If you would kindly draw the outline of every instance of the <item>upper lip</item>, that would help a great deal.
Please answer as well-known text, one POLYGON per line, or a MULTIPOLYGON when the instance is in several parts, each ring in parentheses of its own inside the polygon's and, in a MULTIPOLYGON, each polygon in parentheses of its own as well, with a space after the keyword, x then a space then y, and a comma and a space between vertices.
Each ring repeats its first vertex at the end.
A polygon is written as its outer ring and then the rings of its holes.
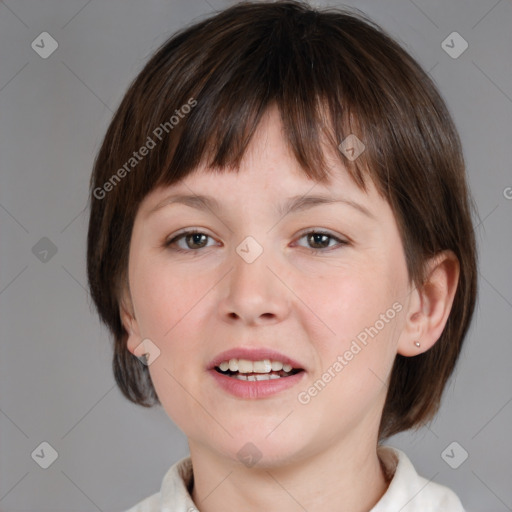
POLYGON ((225 351, 217 355, 210 363, 208 369, 213 369, 224 361, 228 361, 231 359, 243 359, 253 361, 260 361, 264 360, 279 361, 285 364, 290 364, 295 369, 304 369, 304 366, 300 363, 285 355, 277 351, 265 348, 260 348, 240 347, 225 351))

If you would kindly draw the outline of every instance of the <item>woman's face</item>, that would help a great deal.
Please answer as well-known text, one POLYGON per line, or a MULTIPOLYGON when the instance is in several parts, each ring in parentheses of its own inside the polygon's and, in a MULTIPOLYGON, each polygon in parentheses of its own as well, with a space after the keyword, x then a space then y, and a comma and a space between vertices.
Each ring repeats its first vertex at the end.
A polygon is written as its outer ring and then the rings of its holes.
POLYGON ((346 443, 375 445, 388 380, 404 322, 410 292, 403 249, 392 210, 371 185, 368 195, 358 189, 340 163, 332 157, 332 180, 327 186, 313 182, 303 174, 283 139, 278 114, 268 111, 249 147, 239 173, 227 172, 216 174, 201 168, 177 185, 153 191, 141 204, 134 223, 129 258, 129 279, 134 318, 128 348, 138 355, 143 353, 142 339, 151 354, 149 369, 157 394, 167 414, 185 432, 191 445, 224 457, 261 459, 260 464, 280 464, 288 460, 297 460, 346 443), (236 368, 239 359, 261 361, 252 367, 243 361, 234 376, 221 375, 212 365, 232 359, 231 368, 236 368), (302 372, 280 378, 279 364, 289 361, 302 372), (190 195, 188 202, 170 202, 170 195, 190 195), (311 195, 330 199, 322 202, 307 200, 311 195), (185 231, 195 229, 197 234, 175 238, 185 231), (205 206, 196 196, 207 196, 211 202, 205 206), (267 359, 274 370, 270 379, 267 359), (299 206, 288 212, 288 204, 299 206))

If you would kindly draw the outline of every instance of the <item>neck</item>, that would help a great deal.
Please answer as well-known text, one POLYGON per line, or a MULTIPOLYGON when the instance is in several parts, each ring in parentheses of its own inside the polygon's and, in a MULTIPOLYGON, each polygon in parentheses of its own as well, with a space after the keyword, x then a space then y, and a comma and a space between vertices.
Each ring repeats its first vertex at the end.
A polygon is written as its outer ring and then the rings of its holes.
POLYGON ((194 471, 194 486, 191 497, 201 512, 213 512, 243 510, 247 512, 264 510, 285 512, 303 509, 311 512, 323 510, 336 510, 342 512, 369 512, 386 491, 388 483, 377 453, 377 443, 368 443, 363 451, 360 443, 348 441, 311 456, 303 456, 285 464, 269 461, 265 466, 248 468, 236 463, 232 459, 219 457, 217 453, 206 451, 204 446, 198 446, 189 441, 191 455, 194 471))

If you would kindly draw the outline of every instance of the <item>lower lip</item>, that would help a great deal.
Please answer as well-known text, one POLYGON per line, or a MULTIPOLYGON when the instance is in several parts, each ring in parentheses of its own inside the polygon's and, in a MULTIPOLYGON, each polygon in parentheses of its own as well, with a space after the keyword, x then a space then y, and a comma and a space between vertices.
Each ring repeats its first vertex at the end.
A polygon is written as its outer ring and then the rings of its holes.
POLYGON ((245 399, 256 399, 265 398, 291 388, 299 383, 303 378, 306 372, 302 371, 291 376, 259 381, 245 381, 224 375, 218 372, 214 369, 208 370, 218 384, 227 392, 237 397, 245 399))

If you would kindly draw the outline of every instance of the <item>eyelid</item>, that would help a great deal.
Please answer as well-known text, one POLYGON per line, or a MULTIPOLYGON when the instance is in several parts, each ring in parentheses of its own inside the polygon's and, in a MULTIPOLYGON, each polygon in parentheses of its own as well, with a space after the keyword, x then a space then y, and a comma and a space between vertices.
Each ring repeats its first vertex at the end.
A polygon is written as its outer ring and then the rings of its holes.
POLYGON ((307 234, 313 233, 326 235, 339 240, 342 241, 342 240, 339 235, 325 228, 307 227, 309 228, 304 228, 303 230, 299 231, 298 237, 301 237, 307 234))
MULTIPOLYGON (((168 247, 172 244, 185 237, 186 236, 196 234, 203 234, 211 239, 215 240, 215 237, 208 233, 208 230, 201 228, 195 228, 184 228, 171 235, 164 240, 163 245, 164 247, 168 247)), ((179 248, 175 250, 186 252, 198 252, 191 249, 185 250, 179 248)))

